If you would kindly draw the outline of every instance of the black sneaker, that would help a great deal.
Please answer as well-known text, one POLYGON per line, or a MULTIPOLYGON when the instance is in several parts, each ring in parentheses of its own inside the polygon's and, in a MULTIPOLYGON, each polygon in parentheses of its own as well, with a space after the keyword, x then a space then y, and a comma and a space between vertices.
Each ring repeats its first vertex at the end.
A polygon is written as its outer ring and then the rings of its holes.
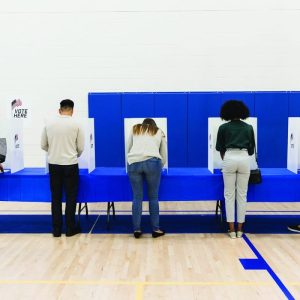
POLYGON ((133 233, 135 238, 137 239, 141 237, 142 235, 142 231, 138 230, 137 231, 133 231, 135 232, 133 233))
POLYGON ((295 232, 300 233, 300 225, 290 225, 292 226, 288 226, 287 229, 293 232, 295 232))
POLYGON ((155 230, 157 231, 152 231, 152 237, 155 238, 165 235, 165 231, 163 230, 155 230))
POLYGON ((53 237, 61 237, 61 232, 57 231, 53 231, 52 235, 53 233, 53 237))
POLYGON ((66 232, 66 236, 69 237, 73 236, 77 234, 81 233, 81 229, 78 227, 77 227, 72 230, 67 230, 66 232))
POLYGON ((61 228, 59 227, 54 227, 52 230, 53 237, 60 237, 61 235, 61 228))

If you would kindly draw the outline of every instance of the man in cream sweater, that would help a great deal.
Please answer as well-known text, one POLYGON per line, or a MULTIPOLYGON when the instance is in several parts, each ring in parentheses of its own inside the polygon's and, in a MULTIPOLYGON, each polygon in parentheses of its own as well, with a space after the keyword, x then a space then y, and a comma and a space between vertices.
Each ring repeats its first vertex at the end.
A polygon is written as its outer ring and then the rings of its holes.
POLYGON ((75 217, 79 178, 78 158, 82 153, 84 149, 84 134, 79 124, 72 118, 74 105, 72 100, 67 99, 60 102, 59 116, 53 120, 47 123, 43 131, 41 139, 41 148, 48 152, 48 156, 50 180, 50 186, 52 197, 51 207, 52 215, 53 236, 57 237, 61 236, 62 226, 62 202, 63 190, 65 191, 66 199, 66 208, 65 212, 66 224, 66 236, 71 236, 80 233, 80 228, 75 223, 75 217))

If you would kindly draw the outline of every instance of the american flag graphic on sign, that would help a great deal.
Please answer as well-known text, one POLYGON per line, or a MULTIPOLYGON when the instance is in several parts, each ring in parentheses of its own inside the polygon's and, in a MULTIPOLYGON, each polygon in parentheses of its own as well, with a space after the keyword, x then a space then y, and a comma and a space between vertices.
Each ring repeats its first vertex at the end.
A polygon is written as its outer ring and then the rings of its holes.
POLYGON ((14 108, 22 105, 22 101, 20 99, 16 99, 12 101, 11 104, 11 108, 13 111, 14 108))

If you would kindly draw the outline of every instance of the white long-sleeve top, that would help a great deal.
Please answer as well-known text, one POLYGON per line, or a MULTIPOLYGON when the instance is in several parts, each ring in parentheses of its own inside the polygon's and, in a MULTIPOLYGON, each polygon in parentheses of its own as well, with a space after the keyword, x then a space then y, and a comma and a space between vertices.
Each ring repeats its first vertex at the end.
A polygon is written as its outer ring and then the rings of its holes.
POLYGON ((167 148, 166 139, 165 135, 160 128, 155 135, 151 135, 147 133, 138 135, 133 135, 132 130, 129 136, 127 146, 127 161, 129 165, 133 163, 138 162, 144 161, 153 157, 161 158, 163 166, 167 160, 167 148))
POLYGON ((48 122, 43 130, 41 140, 41 148, 48 152, 48 161, 50 164, 67 165, 72 165, 78 163, 78 158, 82 153, 84 149, 84 134, 79 122, 74 119, 70 116, 64 115, 60 115, 60 116, 48 122))

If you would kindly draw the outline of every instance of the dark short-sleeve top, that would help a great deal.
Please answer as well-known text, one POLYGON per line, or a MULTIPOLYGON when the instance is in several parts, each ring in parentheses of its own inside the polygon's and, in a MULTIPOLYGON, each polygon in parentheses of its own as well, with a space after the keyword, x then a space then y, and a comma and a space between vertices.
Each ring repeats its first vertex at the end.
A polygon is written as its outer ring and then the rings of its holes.
POLYGON ((221 125, 218 130, 216 146, 216 150, 225 153, 227 149, 231 148, 238 149, 247 149, 249 155, 252 155, 254 153, 255 143, 254 132, 252 126, 240 120, 233 120, 229 122, 221 125))

